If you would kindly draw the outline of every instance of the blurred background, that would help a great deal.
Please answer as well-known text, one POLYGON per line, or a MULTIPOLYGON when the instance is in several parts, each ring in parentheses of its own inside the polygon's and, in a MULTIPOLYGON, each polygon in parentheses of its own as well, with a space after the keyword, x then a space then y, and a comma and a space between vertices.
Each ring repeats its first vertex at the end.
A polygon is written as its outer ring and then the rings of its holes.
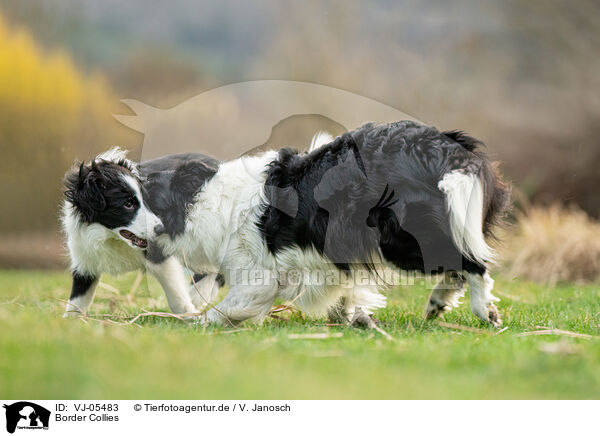
MULTIPOLYGON (((503 274, 548 283, 600 280, 600 170, 600 3, 593 0, 573 2, 550 0, 370 1, 239 2, 175 0, 167 3, 142 1, 2 0, 0 10, 0 268, 65 268, 58 218, 63 175, 75 159, 88 159, 112 145, 120 145, 140 157, 143 135, 117 122, 111 114, 133 114, 120 100, 132 98, 165 110, 214 87, 248 80, 281 79, 319 83, 363 95, 399 109, 413 117, 441 129, 463 129, 488 144, 488 150, 515 187, 515 206, 505 236, 503 274)), ((280 145, 303 145, 317 128, 337 128, 329 119, 297 117, 274 130, 270 143, 280 145)))

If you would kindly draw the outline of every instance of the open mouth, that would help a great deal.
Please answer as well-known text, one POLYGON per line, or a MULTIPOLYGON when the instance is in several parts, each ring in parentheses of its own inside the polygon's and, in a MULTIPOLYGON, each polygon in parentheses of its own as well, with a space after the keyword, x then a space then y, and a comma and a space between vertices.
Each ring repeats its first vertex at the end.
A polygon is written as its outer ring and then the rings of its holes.
POLYGON ((138 237, 133 233, 129 231, 125 230, 120 230, 119 232, 122 237, 129 241, 135 246, 139 247, 140 248, 147 248, 148 244, 147 241, 138 237))

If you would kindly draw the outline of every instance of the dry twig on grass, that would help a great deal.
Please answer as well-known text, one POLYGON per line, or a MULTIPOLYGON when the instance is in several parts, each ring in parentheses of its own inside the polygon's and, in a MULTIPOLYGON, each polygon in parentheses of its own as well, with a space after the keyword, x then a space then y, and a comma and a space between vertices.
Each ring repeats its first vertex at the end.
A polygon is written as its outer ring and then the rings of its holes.
POLYGON ((339 338, 343 336, 343 333, 333 333, 325 332, 323 333, 317 333, 295 334, 291 334, 287 335, 288 339, 320 339, 339 338))
POLYGON ((298 311, 298 310, 289 305, 281 304, 283 305, 277 305, 272 307, 267 315, 274 319, 281 321, 288 321, 288 319, 278 316, 276 314, 285 312, 289 312, 291 314, 298 311))
POLYGON ((128 297, 128 301, 132 301, 136 291, 140 284, 143 278, 143 274, 142 272, 138 272, 138 274, 129 292, 128 297))
POLYGON ((491 335, 493 332, 486 330, 472 327, 464 326, 457 324, 448 323, 440 321, 437 324, 440 326, 452 329, 467 331, 476 333, 480 334, 491 335))
POLYGON ((516 336, 522 337, 527 336, 550 335, 555 335, 571 337, 575 338, 590 339, 597 339, 600 337, 587 334, 578 333, 564 330, 556 329, 550 329, 546 330, 541 330, 529 331, 516 334, 516 336))
POLYGON ((100 281, 97 286, 102 289, 106 290, 114 294, 119 295, 120 295, 120 293, 119 289, 101 281, 100 281))
POLYGON ((216 331, 208 333, 210 335, 230 334, 242 332, 247 331, 251 331, 254 329, 248 328, 240 328, 236 329, 221 331, 216 331))

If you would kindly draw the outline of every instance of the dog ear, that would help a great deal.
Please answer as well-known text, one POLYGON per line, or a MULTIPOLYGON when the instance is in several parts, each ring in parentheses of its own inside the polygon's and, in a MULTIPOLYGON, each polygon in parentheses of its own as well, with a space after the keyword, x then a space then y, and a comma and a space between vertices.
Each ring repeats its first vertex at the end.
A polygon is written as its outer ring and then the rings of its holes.
POLYGON ((210 178, 217 172, 217 169, 199 160, 193 160, 183 164, 176 169, 171 180, 170 187, 172 192, 177 196, 187 198, 194 195, 203 185, 210 178))
POLYGON ((160 217, 165 225, 168 234, 172 237, 183 232, 185 227, 185 216, 187 208, 193 201, 194 197, 204 184, 208 180, 217 172, 217 168, 198 160, 192 160, 179 166, 174 172, 170 180, 169 189, 171 207, 160 217))
MULTIPOLYGON (((142 190, 144 200, 150 208, 161 220, 168 234, 172 234, 174 229, 181 225, 179 217, 182 213, 177 209, 170 186, 170 183, 174 173, 173 170, 155 172, 148 174, 143 183, 142 190)), ((147 251, 150 252, 150 245, 147 251)))
POLYGON ((80 164, 79 171, 75 171, 67 176, 66 185, 65 196, 77 209, 81 214, 84 220, 88 222, 93 220, 97 212, 104 210, 106 203, 103 193, 104 183, 104 178, 100 169, 97 165, 95 161, 92 161, 91 168, 82 163, 80 164))

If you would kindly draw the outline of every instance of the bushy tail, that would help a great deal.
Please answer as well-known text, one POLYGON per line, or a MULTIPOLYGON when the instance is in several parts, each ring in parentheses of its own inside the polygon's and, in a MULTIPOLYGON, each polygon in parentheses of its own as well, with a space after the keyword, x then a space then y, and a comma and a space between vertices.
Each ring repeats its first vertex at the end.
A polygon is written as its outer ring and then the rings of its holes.
POLYGON ((446 174, 439 183, 438 187, 445 195, 450 218, 450 226, 452 238, 456 246, 464 256, 481 264, 485 264, 494 260, 494 252, 484 239, 483 228, 483 212, 484 198, 482 185, 478 176, 474 174, 467 174, 458 170, 446 174))
POLYGON ((462 145, 468 151, 474 153, 481 165, 477 174, 462 170, 455 170, 445 174, 437 186, 445 195, 450 218, 450 228, 454 243, 464 256, 483 265, 493 262, 495 258, 495 252, 486 241, 486 237, 494 239, 493 228, 500 224, 510 201, 510 185, 504 182, 497 169, 482 152, 477 149, 480 142, 459 132, 444 132, 444 134, 462 145))

